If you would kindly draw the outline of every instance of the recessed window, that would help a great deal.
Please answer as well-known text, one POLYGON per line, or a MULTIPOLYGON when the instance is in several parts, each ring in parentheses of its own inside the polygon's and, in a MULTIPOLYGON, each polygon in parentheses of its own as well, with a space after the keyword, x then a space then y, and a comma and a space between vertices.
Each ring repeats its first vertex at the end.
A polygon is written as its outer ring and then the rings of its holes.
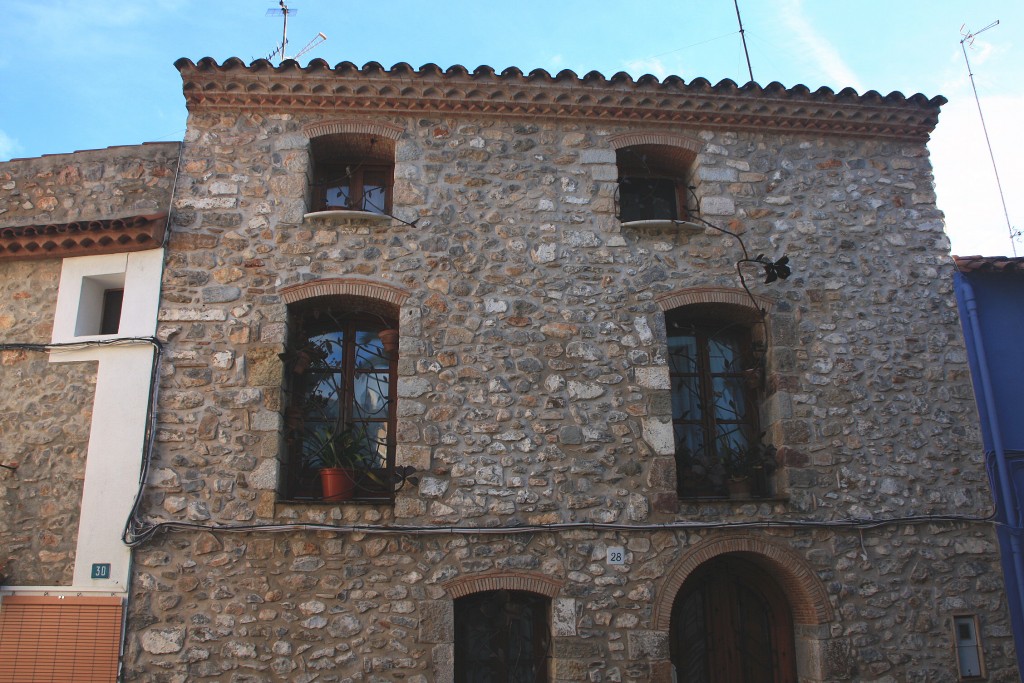
POLYGON ((100 329, 99 334, 117 334, 119 330, 122 309, 124 297, 124 288, 120 289, 108 289, 104 291, 102 308, 100 329))
POLYGON ((75 336, 85 336, 115 334, 119 333, 122 305, 124 300, 125 272, 82 277, 78 311, 75 328, 75 336))
POLYGON ((319 137, 311 141, 314 180, 312 190, 312 202, 315 211, 347 210, 362 211, 383 215, 391 214, 392 194, 394 179, 394 141, 380 136, 351 133, 338 133, 319 137))
POLYGON ((397 378, 397 325, 394 319, 344 298, 321 297, 300 302, 289 309, 291 332, 285 359, 288 375, 286 421, 288 450, 282 494, 285 499, 335 502, 349 500, 390 501, 395 444, 395 385, 397 378))
POLYGON ((757 377, 748 327, 734 320, 710 317, 697 306, 670 311, 666 316, 678 490, 682 497, 723 496, 728 494, 731 482, 747 481, 754 494, 766 495, 770 464, 759 438, 757 377))
POLYGON ((655 220, 685 220, 687 216, 687 179, 692 161, 692 153, 679 148, 660 145, 636 145, 619 149, 616 153, 619 179, 618 192, 618 211, 620 220, 624 222, 655 220))

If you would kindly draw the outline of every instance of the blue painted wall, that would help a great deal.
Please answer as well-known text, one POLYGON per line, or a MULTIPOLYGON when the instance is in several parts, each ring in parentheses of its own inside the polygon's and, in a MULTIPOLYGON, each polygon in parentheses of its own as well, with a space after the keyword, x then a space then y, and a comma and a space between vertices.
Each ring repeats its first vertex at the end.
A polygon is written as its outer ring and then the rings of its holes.
POLYGON ((1024 532, 1024 387, 1024 275, 1016 272, 970 272, 956 273, 954 282, 964 332, 975 395, 977 400, 987 465, 1000 524, 998 528, 1008 605, 1012 620, 1019 668, 1024 671, 1024 532))

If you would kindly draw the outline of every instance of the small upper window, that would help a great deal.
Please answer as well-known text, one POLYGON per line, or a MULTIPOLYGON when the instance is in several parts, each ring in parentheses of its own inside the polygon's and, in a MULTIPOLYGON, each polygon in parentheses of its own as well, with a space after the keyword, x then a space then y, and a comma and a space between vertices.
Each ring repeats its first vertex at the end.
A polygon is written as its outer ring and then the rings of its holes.
POLYGON ((618 172, 618 210, 620 221, 627 222, 649 220, 685 220, 687 216, 687 178, 692 157, 691 153, 680 148, 651 144, 644 144, 620 148, 616 151, 618 172))
POLYGON ((363 211, 383 215, 390 215, 393 194, 395 141, 379 136, 360 133, 336 133, 315 138, 311 141, 314 175, 312 194, 313 208, 318 211, 337 210, 363 211))
POLYGON ((124 288, 118 289, 108 289, 104 291, 100 327, 99 334, 103 335, 112 334, 117 334, 119 330, 124 297, 124 288))
POLYGON ((730 481, 750 480, 754 494, 766 495, 768 468, 771 464, 760 443, 758 425, 757 372, 754 368, 749 331, 745 325, 732 320, 704 316, 688 307, 670 312, 666 317, 678 485, 678 493, 684 497, 727 495, 730 481))

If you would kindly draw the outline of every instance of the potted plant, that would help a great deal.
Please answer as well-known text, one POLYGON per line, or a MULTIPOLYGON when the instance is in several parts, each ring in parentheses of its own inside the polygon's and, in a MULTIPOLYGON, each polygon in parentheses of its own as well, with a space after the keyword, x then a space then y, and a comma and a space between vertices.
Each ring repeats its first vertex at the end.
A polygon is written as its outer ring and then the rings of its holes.
POLYGON ((318 468, 321 481, 322 493, 325 500, 338 501, 353 498, 358 473, 368 471, 373 455, 368 450, 365 429, 352 425, 347 425, 336 431, 326 424, 319 424, 307 431, 305 443, 306 455, 310 464, 318 468))
POLYGON ((738 447, 727 445, 721 449, 722 457, 721 462, 726 478, 725 484, 731 498, 749 498, 754 491, 763 495, 767 493, 767 476, 774 470, 776 463, 776 450, 774 446, 758 441, 738 447))
POLYGON ((392 328, 386 328, 378 331, 377 336, 381 341, 384 354, 388 359, 395 358, 398 350, 399 336, 399 330, 392 328))

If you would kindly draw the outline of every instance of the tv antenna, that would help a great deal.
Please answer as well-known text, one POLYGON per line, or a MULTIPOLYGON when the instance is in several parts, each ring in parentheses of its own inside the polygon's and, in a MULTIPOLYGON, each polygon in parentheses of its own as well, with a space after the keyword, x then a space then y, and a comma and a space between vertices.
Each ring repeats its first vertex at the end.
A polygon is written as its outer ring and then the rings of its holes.
MULTIPOLYGON (((267 60, 273 60, 275 56, 279 56, 279 64, 288 59, 286 52, 288 41, 287 37, 288 19, 290 15, 294 15, 298 13, 298 9, 292 9, 287 6, 284 0, 279 0, 279 8, 272 8, 267 10, 266 16, 279 16, 283 18, 283 28, 281 44, 272 52, 267 56, 267 60)), ((327 36, 323 32, 319 33, 292 57, 292 59, 297 59, 315 48, 327 40, 327 36)))
POLYGON ((1014 257, 1017 257, 1016 238, 1022 235, 1020 231, 1014 231, 1009 216, 1004 193, 1002 188, 997 166, 982 110, 980 100, 975 83, 974 76, 968 57, 967 46, 973 47, 976 36, 999 25, 999 19, 977 31, 964 30, 966 25, 961 25, 961 33, 963 37, 960 42, 964 56, 982 127, 994 172, 997 187, 1001 201, 1010 237, 1011 245, 1014 257))
POLYGON ((739 30, 746 59, 750 81, 754 82, 751 63, 743 26, 738 3, 738 0, 733 0, 739 26, 739 30))

